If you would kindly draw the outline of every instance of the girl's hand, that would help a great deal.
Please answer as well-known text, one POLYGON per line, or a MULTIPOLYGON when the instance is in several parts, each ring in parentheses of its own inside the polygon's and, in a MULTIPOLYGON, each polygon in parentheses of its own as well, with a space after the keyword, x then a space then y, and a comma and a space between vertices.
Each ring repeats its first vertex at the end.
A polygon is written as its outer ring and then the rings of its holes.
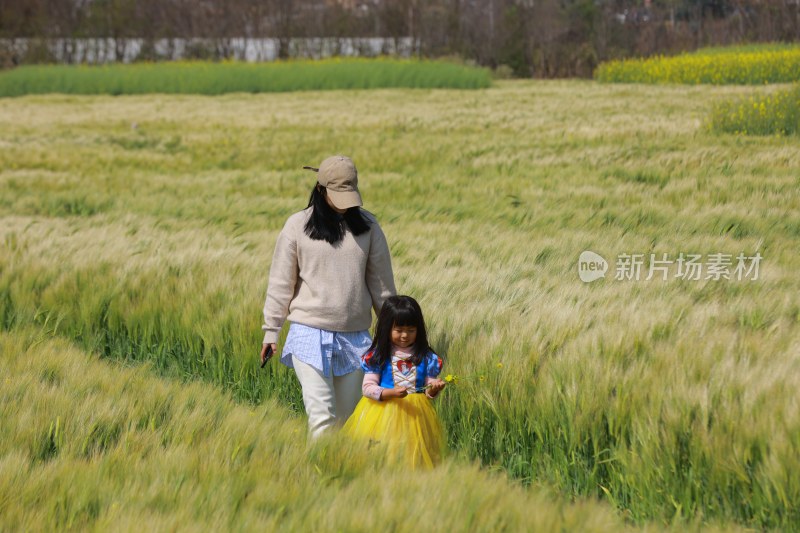
POLYGON ((446 386, 446 382, 440 379, 435 379, 430 381, 429 385, 429 389, 427 391, 427 395, 432 398, 436 396, 446 386))
POLYGON ((391 389, 385 387, 382 391, 382 398, 403 398, 407 396, 409 391, 404 387, 397 386, 391 389))

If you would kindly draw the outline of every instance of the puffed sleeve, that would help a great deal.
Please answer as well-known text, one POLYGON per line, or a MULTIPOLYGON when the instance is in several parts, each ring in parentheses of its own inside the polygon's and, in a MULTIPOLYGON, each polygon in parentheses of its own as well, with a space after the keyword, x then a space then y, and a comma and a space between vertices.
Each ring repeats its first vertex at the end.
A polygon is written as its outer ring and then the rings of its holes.
POLYGON ((366 373, 373 373, 380 374, 381 370, 376 363, 374 357, 374 351, 369 351, 361 357, 361 366, 362 370, 366 373))
POLYGON ((435 378, 439 375, 441 371, 443 366, 443 362, 440 356, 430 351, 427 357, 427 377, 435 378))

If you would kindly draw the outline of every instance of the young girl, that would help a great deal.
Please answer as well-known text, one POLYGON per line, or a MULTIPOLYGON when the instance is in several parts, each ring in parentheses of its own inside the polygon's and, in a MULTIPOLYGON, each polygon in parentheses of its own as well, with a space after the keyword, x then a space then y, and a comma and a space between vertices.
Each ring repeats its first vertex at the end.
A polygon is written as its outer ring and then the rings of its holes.
POLYGON ((386 298, 379 315, 374 338, 369 349, 362 358, 361 366, 365 373, 362 389, 364 395, 343 428, 346 435, 388 443, 390 455, 403 454, 412 467, 432 467, 440 461, 443 447, 443 433, 435 412, 429 402, 445 387, 445 382, 437 378, 442 368, 442 359, 432 351, 429 345, 423 317, 419 304, 412 297, 399 295, 386 298))

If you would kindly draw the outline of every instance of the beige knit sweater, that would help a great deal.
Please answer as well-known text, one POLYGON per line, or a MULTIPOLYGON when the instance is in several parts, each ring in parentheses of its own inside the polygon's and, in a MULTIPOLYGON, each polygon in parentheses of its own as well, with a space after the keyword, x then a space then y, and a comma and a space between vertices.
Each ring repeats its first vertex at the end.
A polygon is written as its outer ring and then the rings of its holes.
POLYGON ((277 240, 270 271, 264 307, 264 343, 276 343, 279 332, 285 320, 331 331, 360 331, 370 328, 372 321, 371 308, 378 314, 385 299, 396 293, 387 241, 373 214, 362 210, 371 223, 369 231, 356 237, 348 229, 341 242, 334 246, 323 240, 312 240, 304 233, 304 226, 311 213, 310 207, 289 217, 277 240))

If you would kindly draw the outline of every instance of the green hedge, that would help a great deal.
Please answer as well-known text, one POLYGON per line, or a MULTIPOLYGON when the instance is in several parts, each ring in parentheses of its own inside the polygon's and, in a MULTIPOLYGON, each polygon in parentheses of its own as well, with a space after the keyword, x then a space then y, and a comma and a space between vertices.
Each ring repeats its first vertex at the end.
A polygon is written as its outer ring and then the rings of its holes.
POLYGON ((0 74, 0 96, 15 96, 46 93, 107 94, 182 93, 215 95, 233 92, 286 92, 290 91, 387 88, 443 88, 474 89, 488 87, 492 81, 489 70, 446 62, 386 59, 331 59, 318 61, 293 61, 255 64, 251 63, 222 63, 182 62, 95 66, 25 66, 0 74))

